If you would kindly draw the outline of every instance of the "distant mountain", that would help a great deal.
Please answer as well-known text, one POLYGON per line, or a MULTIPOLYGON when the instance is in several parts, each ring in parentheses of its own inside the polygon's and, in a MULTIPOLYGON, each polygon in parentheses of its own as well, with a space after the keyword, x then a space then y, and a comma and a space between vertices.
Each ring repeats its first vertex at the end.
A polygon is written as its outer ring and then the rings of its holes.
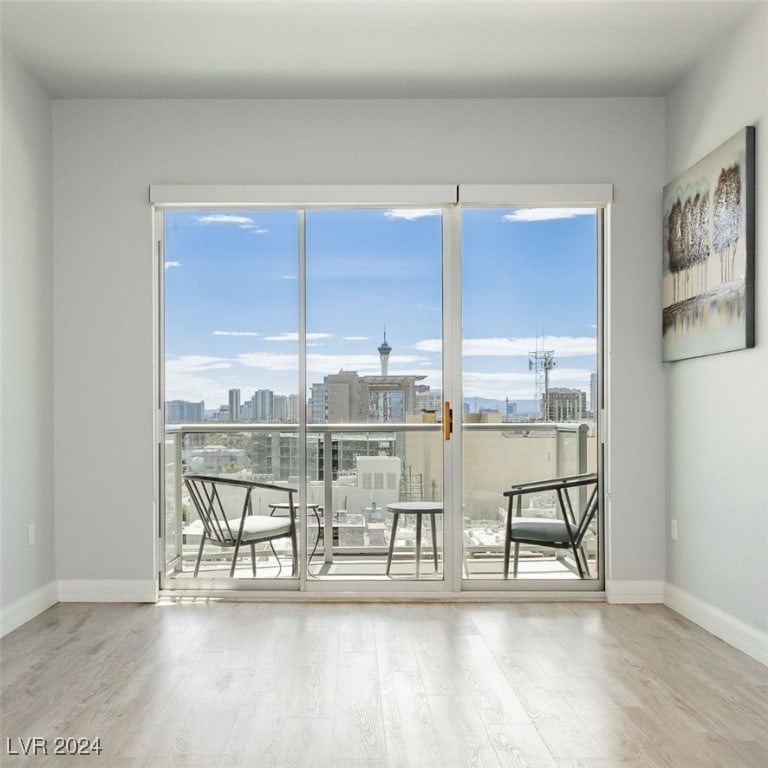
MULTIPOLYGON (((469 412, 476 412, 493 410, 497 410, 503 414, 506 413, 506 401, 480 397, 464 398, 465 407, 469 407, 469 412)), ((517 413, 529 413, 538 411, 540 407, 538 401, 531 399, 509 401, 515 404, 517 413)))

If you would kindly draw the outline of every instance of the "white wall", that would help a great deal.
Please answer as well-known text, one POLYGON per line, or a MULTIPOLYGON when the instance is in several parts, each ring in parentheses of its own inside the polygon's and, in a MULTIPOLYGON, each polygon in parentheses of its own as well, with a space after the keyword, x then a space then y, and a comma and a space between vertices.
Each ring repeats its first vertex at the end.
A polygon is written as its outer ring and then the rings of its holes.
POLYGON ((668 487, 667 494, 668 517, 678 520, 679 539, 668 542, 667 577, 680 607, 685 603, 712 618, 718 611, 744 624, 744 635, 752 628, 760 632, 766 660, 768 621, 768 266, 768 25, 768 6, 760 6, 724 45, 720 45, 668 96, 666 179, 680 173, 747 124, 757 125, 756 348, 748 350, 672 363, 666 366, 668 487))
POLYGON ((55 601, 53 485, 53 435, 52 270, 51 221, 52 122, 50 97, 7 50, 2 51, 2 221, 1 338, 2 350, 1 395, 0 526, 2 543, 0 568, 3 632, 11 629, 55 601), (36 543, 28 546, 28 525, 35 525, 36 543))
POLYGON ((62 100, 54 102, 55 370, 57 566, 59 579, 147 579, 153 576, 152 353, 152 247, 147 188, 150 183, 511 183, 612 182, 615 186, 611 271, 613 347, 611 354, 613 397, 611 428, 613 455, 611 549, 611 579, 660 583, 664 580, 664 444, 663 375, 660 361, 660 256, 659 213, 664 166, 664 108, 662 99, 565 100, 259 101, 62 100), (85 546, 92 540, 108 542, 109 546, 85 546))

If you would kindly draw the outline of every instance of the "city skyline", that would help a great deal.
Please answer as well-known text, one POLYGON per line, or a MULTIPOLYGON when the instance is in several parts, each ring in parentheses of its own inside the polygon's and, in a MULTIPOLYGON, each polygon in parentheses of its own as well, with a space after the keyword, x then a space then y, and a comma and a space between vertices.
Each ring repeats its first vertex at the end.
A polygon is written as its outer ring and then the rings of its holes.
MULTIPOLYGON (((298 394, 298 216, 294 210, 231 210, 166 212, 165 274, 166 348, 166 400, 204 400, 208 410, 227 404, 230 388, 250 392, 268 388, 280 395, 298 394)), ((465 209, 462 214, 464 399, 534 400, 535 376, 528 368, 528 354, 535 349, 553 349, 557 365, 550 373, 550 385, 589 390, 590 376, 596 365, 596 230, 594 209, 504 209, 465 209)), ((307 211, 307 393, 326 376, 346 369, 366 376, 380 372, 379 348, 386 327, 391 375, 423 375, 431 389, 442 389, 442 232, 440 212, 432 209, 355 209, 307 211)))
MULTIPOLYGON (((175 399, 166 401, 166 422, 191 422, 203 420, 202 416, 208 415, 221 420, 222 416, 217 414, 227 414, 226 419, 230 421, 272 421, 280 423, 293 423, 298 421, 299 394, 281 395, 268 390, 257 390, 236 406, 236 418, 232 417, 232 392, 242 395, 241 389, 229 390, 230 403, 206 404, 204 400, 192 401, 175 399), (265 391, 274 396, 273 416, 269 419, 261 418, 259 414, 254 415, 253 402, 255 397, 265 391)), ((539 400, 502 400, 475 396, 463 398, 463 409, 465 413, 496 413, 522 416, 523 420, 530 419, 533 413, 545 410, 543 395, 539 400)), ((561 399, 564 394, 577 393, 584 398, 580 411, 584 416, 593 414, 593 392, 579 388, 549 387, 550 396, 561 399)), ((417 391, 417 411, 422 408, 434 411, 439 410, 440 405, 434 402, 436 397, 442 397, 442 390, 417 391)), ((307 408, 310 421, 315 421, 311 416, 313 396, 311 393, 303 406, 307 408)), ((552 420, 568 421, 573 419, 564 417, 552 420)), ((438 413, 438 421, 442 416, 438 413)))

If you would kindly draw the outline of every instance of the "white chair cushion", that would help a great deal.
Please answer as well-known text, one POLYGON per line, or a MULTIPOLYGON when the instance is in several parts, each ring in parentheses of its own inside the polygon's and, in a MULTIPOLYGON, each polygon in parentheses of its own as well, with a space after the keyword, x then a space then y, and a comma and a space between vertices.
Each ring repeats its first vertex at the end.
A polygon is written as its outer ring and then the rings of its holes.
MULTIPOLYGON (((257 541, 278 536, 281 534, 288 536, 291 531, 291 524, 289 519, 285 517, 273 517, 261 515, 253 515, 245 517, 245 522, 243 527, 242 542, 248 542, 257 541)), ((239 520, 229 522, 234 533, 238 530, 239 520)))

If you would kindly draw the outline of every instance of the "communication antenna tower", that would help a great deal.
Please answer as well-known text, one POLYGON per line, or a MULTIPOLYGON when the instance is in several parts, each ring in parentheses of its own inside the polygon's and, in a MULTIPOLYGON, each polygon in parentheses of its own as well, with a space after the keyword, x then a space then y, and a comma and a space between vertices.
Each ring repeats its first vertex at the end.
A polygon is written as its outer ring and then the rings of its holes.
POLYGON ((557 365, 554 359, 554 350, 542 350, 538 349, 529 352, 529 370, 533 371, 535 376, 535 398, 541 402, 541 407, 542 419, 547 419, 548 415, 549 371, 557 365))

